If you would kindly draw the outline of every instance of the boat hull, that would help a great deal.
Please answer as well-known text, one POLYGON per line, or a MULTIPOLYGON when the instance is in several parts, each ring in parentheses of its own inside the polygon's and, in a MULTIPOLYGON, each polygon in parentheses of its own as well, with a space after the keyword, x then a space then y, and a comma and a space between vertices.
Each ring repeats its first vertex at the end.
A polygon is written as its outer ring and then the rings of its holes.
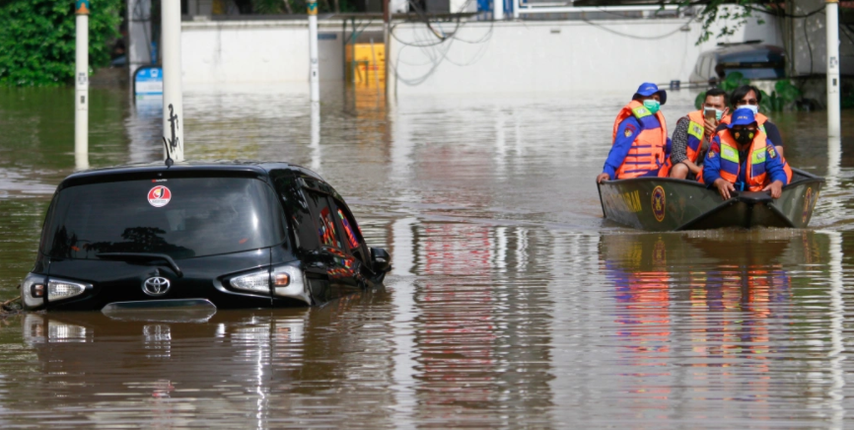
POLYGON ((792 184, 785 186, 780 199, 772 199, 768 193, 756 192, 742 192, 723 202, 715 189, 708 189, 703 185, 693 181, 654 177, 609 181, 599 184, 600 199, 605 217, 612 221, 635 228, 651 231, 671 231, 735 227, 740 228, 770 227, 791 228, 802 228, 808 225, 821 189, 824 179, 796 169, 792 184))

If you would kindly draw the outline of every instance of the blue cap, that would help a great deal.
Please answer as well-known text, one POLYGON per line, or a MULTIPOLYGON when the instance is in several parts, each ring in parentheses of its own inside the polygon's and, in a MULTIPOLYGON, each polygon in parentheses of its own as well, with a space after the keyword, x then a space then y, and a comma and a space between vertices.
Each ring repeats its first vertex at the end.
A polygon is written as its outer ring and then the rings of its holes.
POLYGON ((731 129, 733 126, 740 125, 748 125, 752 124, 756 122, 754 114, 752 110, 748 108, 740 108, 736 109, 732 115, 732 121, 727 127, 731 129))
POLYGON ((648 82, 645 82, 639 86, 637 92, 633 95, 633 99, 637 98, 641 96, 647 97, 657 93, 659 94, 661 106, 666 103, 667 95, 665 90, 660 90, 656 84, 648 82))

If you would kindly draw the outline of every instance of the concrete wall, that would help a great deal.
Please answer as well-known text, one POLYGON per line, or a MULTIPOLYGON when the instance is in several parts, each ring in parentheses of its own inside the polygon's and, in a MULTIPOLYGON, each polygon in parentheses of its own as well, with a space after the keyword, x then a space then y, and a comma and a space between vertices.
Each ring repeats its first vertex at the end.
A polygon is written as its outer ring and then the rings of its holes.
MULTIPOLYGON (((182 24, 182 59, 183 81, 187 84, 297 82, 307 82, 309 70, 308 21, 190 21, 182 24)), ((319 71, 321 80, 343 81, 343 48, 341 22, 331 25, 323 24, 319 25, 319 71)))
MULTIPOLYGON (((589 21, 507 22, 494 25, 488 22, 470 22, 457 29, 453 24, 439 25, 440 31, 453 36, 442 42, 422 24, 400 24, 395 30, 391 57, 393 68, 397 73, 396 91, 398 95, 419 94, 482 92, 502 93, 572 91, 595 89, 622 90, 636 89, 638 84, 645 81, 664 83, 674 80, 687 81, 700 52, 716 48, 717 40, 696 46, 702 25, 687 18, 666 19, 589 21)), ((774 21, 765 24, 744 26, 725 42, 760 39, 767 43, 782 45, 781 33, 774 21)))
MULTIPOLYGON (((809 17, 792 19, 789 24, 792 29, 793 50, 794 67, 793 71, 795 75, 825 74, 827 69, 827 57, 826 16, 822 11, 809 17)), ((852 40, 854 36, 845 26, 840 26, 839 30, 840 48, 840 72, 844 75, 854 75, 854 44, 852 40)), ((793 15, 801 16, 825 7, 825 0, 798 0, 793 3, 794 7, 793 15)))
MULTIPOLYGON (((688 18, 663 18, 590 21, 581 20, 506 22, 471 21, 458 25, 453 23, 435 24, 432 28, 445 37, 444 42, 422 23, 399 24, 395 28, 390 58, 397 78, 394 82, 397 94, 554 92, 584 89, 610 89, 622 91, 635 88, 642 81, 664 83, 677 79, 686 83, 700 51, 714 48, 717 41, 695 45, 702 25, 688 18)), ((307 21, 206 21, 204 17, 196 17, 197 21, 184 22, 182 27, 183 75, 185 84, 308 82, 308 40, 307 21)), ((320 77, 322 81, 343 81, 343 50, 341 21, 321 20, 319 30, 320 77)), ((764 25, 747 25, 725 41, 761 39, 768 43, 783 45, 778 26, 772 20, 764 25)))

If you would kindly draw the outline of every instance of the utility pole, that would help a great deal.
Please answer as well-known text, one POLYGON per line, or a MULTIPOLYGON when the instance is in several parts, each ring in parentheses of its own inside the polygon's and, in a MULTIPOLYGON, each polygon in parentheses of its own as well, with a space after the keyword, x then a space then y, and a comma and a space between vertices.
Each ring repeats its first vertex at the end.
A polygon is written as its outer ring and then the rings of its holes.
POLYGON ((390 76, 389 69, 390 71, 389 64, 392 58, 392 54, 390 44, 391 40, 390 35, 390 16, 391 16, 389 0, 383 0, 383 22, 384 50, 385 54, 384 63, 385 89, 385 98, 387 102, 394 95, 389 93, 393 78, 390 76))
POLYGON ((88 21, 90 10, 89 0, 76 0, 75 5, 76 22, 75 69, 75 146, 74 150, 77 169, 88 169, 88 109, 89 103, 88 90, 89 86, 88 79, 88 26, 88 21))
POLYGON ((318 71, 319 67, 318 60, 318 45, 317 0, 308 0, 306 4, 308 17, 309 29, 309 43, 310 65, 310 96, 311 102, 319 102, 319 80, 318 71))
POLYGON ((838 11, 838 0, 826 0, 826 11, 827 63, 827 104, 828 126, 828 136, 832 138, 841 138, 840 86, 839 56, 838 11))
POLYGON ((179 162, 184 161, 184 154, 182 92, 181 37, 181 0, 161 0, 161 11, 163 75, 163 137, 166 143, 164 151, 164 158, 179 162))

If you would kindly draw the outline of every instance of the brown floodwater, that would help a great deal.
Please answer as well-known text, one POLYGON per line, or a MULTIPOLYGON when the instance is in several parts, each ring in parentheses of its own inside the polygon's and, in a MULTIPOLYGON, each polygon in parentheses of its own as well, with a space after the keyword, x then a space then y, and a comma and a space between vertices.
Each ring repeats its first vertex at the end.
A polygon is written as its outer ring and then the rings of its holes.
MULTIPOLYGON (((824 112, 775 114, 791 165, 828 177, 809 229, 724 230, 650 234, 603 221, 594 179, 608 154, 613 117, 630 95, 607 92, 498 96, 463 95, 410 98, 385 107, 371 90, 353 94, 333 87, 324 93, 318 117, 312 117, 305 85, 187 88, 184 95, 186 156, 192 159, 279 159, 303 165, 321 173, 350 203, 370 245, 389 249, 394 267, 384 289, 347 297, 320 308, 220 311, 208 319, 187 317, 112 319, 98 312, 22 314, 0 319, 0 428, 452 428, 842 428, 854 401, 847 381, 854 370, 854 360, 849 360, 854 246, 854 111, 843 112, 844 139, 828 142, 824 112)), ((57 182, 74 170, 72 89, 0 89, 0 300, 17 296, 16 286, 32 266, 45 210, 57 182)), ((159 107, 134 104, 124 90, 91 90, 90 164, 95 167, 161 159, 159 107)), ((690 109, 695 93, 673 91, 663 109, 671 126, 690 109)))

